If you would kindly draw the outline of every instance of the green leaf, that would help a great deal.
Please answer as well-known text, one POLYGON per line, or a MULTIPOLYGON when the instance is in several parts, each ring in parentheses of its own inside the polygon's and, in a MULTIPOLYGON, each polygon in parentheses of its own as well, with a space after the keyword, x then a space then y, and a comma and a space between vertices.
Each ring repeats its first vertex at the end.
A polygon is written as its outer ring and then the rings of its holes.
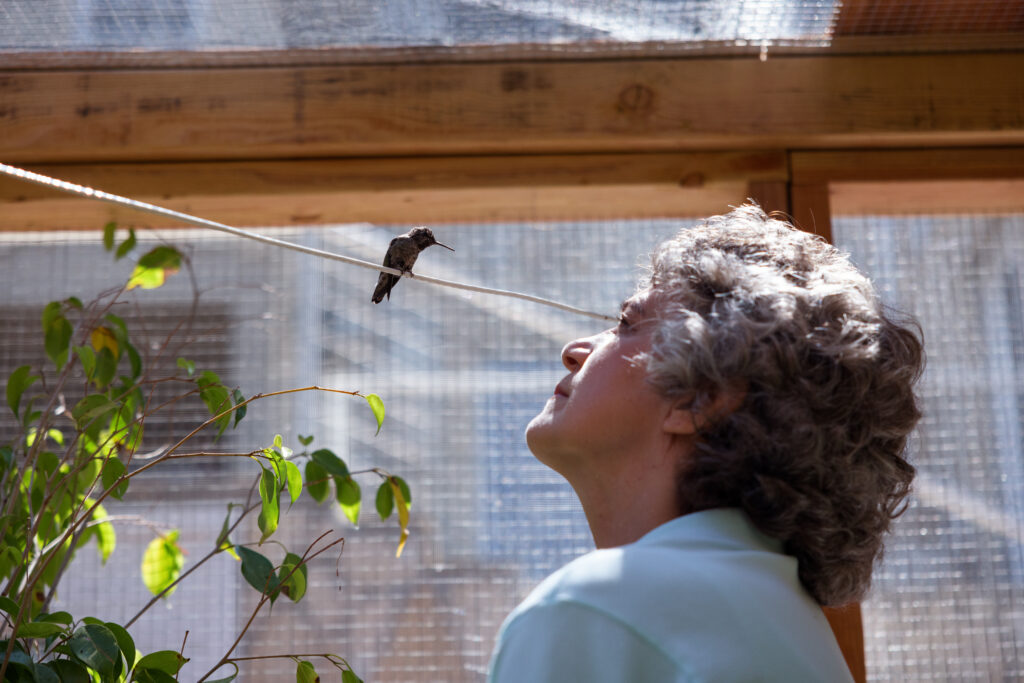
POLYGON ((288 552, 278 572, 278 581, 281 586, 281 592, 294 602, 299 602, 306 593, 308 577, 306 565, 299 556, 288 552))
POLYGON ((172 675, 176 674, 188 659, 181 656, 178 651, 168 650, 163 650, 147 654, 142 657, 135 665, 135 670, 148 669, 162 671, 168 674, 172 675))
MULTIPOLYGON (((197 385, 200 389, 200 397, 204 402, 211 416, 217 416, 233 405, 230 401, 230 396, 228 390, 220 381, 219 377, 211 371, 204 371, 196 380, 197 385)), ((218 438, 224 432, 231 421, 231 413, 226 413, 216 420, 218 427, 218 438)))
POLYGON ((105 417, 117 410, 118 406, 105 395, 101 394, 91 394, 80 400, 72 410, 72 416, 78 429, 95 438, 105 417))
POLYGON ((130 342, 126 341, 124 345, 129 358, 129 360, 131 371, 131 377, 134 381, 139 378, 142 372, 142 362, 141 357, 137 349, 130 342))
POLYGON ((115 253, 115 260, 119 260, 123 257, 136 246, 137 241, 135 232, 133 228, 129 228, 129 234, 125 241, 119 245, 115 253))
POLYGON ((103 232, 103 243, 105 250, 109 251, 113 249, 116 229, 116 223, 112 221, 105 224, 103 232))
POLYGON ((345 477, 349 475, 349 471, 344 462, 331 451, 327 449, 319 449, 311 454, 312 461, 314 461, 328 473, 334 476, 345 477))
POLYGON ((226 662, 234 668, 234 672, 230 675, 226 677, 214 680, 207 681, 207 683, 230 683, 235 680, 238 675, 239 671, 237 664, 231 661, 226 662))
POLYGON ((28 364, 19 367, 13 371, 9 377, 6 388, 6 394, 7 402, 17 418, 18 417, 21 398, 24 393, 39 377, 31 374, 31 368, 28 364))
POLYGON ((114 635, 119 648, 129 669, 134 665, 136 656, 136 647, 132 638, 126 629, 119 624, 112 622, 105 622, 104 624, 114 635))
POLYGON ((138 287, 145 289, 157 288, 163 285, 167 276, 177 272, 181 265, 181 253, 176 249, 169 246, 158 246, 143 255, 139 260, 127 284, 128 290, 138 287))
POLYGON ((126 472, 126 467, 116 455, 111 455, 104 465, 101 474, 101 480, 104 490, 110 489, 114 487, 110 495, 119 500, 121 500, 128 488, 130 482, 126 479, 117 484, 115 488, 114 485, 126 472))
POLYGON ((320 678, 312 664, 307 661, 303 660, 298 663, 296 674, 296 683, 320 683, 320 678))
POLYGON ((47 666, 43 663, 35 663, 33 667, 33 675, 35 683, 61 683, 60 679, 53 669, 47 666))
POLYGON ((195 364, 193 361, 186 359, 182 357, 179 357, 176 362, 178 367, 185 370, 189 378, 195 374, 195 364))
POLYGON ((328 474, 322 467, 313 460, 308 460, 305 466, 305 475, 306 487, 311 497, 318 503, 323 503, 326 499, 328 495, 328 474))
POLYGON ((394 495, 389 481, 384 481, 378 489, 376 496, 376 508, 379 515, 382 520, 386 520, 392 513, 394 506, 394 495))
POLYGON ((156 669, 142 669, 134 671, 132 679, 133 683, 178 683, 175 677, 163 671, 156 669))
POLYGON ((95 366, 92 379, 99 390, 106 388, 115 377, 117 368, 117 360, 111 351, 108 347, 104 347, 95 355, 95 366))
POLYGON ((297 438, 298 438, 299 442, 304 446, 308 446, 314 439, 314 435, 304 436, 300 434, 297 438))
POLYGON ((99 624, 87 624, 78 628, 74 633, 68 644, 75 656, 87 666, 95 670, 104 676, 111 676, 120 660, 120 653, 115 636, 106 626, 99 624))
POLYGON ((65 628, 63 624, 35 621, 37 622, 24 623, 18 627, 15 638, 46 638, 57 634, 63 632, 65 628))
POLYGON ((244 418, 247 412, 247 405, 241 405, 246 400, 243 394, 237 388, 233 390, 232 395, 236 408, 234 412, 234 422, 233 429, 244 418))
POLYGON ((277 479, 272 471, 267 468, 261 466, 262 470, 259 486, 259 493, 261 500, 261 512, 259 518, 259 527, 262 533, 259 543, 261 544, 277 529, 280 511, 277 479))
POLYGON ((302 479, 302 475, 297 465, 291 461, 285 461, 284 464, 286 476, 287 487, 292 504, 300 497, 303 484, 302 479))
POLYGON ((73 623, 73 618, 71 614, 65 611, 59 611, 54 613, 41 615, 37 618, 37 621, 42 621, 59 624, 69 625, 73 623))
POLYGON ((344 513, 354 526, 358 526, 358 521, 361 504, 361 489, 356 481, 351 476, 335 478, 337 500, 344 513))
POLYGON ((58 318, 63 317, 63 312, 62 303, 58 301, 51 301, 44 307, 42 315, 42 326, 44 330, 54 323, 58 318))
POLYGON ((273 574, 273 566, 269 559, 257 552, 243 546, 234 546, 241 559, 241 572, 246 581, 258 591, 269 595, 278 589, 277 577, 273 574))
POLYGON ((365 397, 372 411, 377 423, 377 430, 375 435, 379 434, 385 415, 385 408, 382 400, 377 394, 370 394, 365 397))
POLYGON ((353 671, 349 669, 342 670, 342 683, 363 683, 362 679, 357 676, 353 671))
POLYGON ((77 662, 67 659, 58 659, 46 663, 45 666, 52 670, 57 676, 61 683, 92 683, 92 678, 88 673, 87 669, 77 662))
MULTIPOLYGON (((141 565, 143 582, 153 595, 157 595, 166 589, 179 577, 184 564, 184 556, 177 544, 179 533, 176 529, 163 536, 153 539, 146 548, 141 565)), ((165 593, 163 597, 169 597, 174 591, 176 587, 165 593)))
POLYGON ((58 313, 47 326, 45 321, 47 317, 44 313, 44 345, 47 355, 60 370, 66 362, 71 338, 73 333, 73 329, 69 321, 59 311, 60 303, 54 302, 58 307, 58 313))
POLYGON ((79 359, 83 369, 86 378, 91 380, 95 370, 95 351, 89 346, 74 346, 73 350, 79 359))
MULTIPOLYGON (((113 525, 109 522, 100 522, 93 527, 96 535, 98 549, 102 564, 104 565, 116 547, 116 534, 113 525)), ((105 509, 102 505, 97 505, 92 516, 94 520, 99 520, 106 519, 108 515, 105 509)))
POLYGON ((4 596, 0 596, 0 609, 12 616, 16 616, 19 610, 19 605, 11 598, 4 596))

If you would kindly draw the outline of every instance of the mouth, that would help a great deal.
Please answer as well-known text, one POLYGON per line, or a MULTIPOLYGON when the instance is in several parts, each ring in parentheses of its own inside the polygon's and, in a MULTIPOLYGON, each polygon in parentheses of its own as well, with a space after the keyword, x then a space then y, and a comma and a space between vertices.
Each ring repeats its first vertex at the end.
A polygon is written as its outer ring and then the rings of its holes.
POLYGON ((563 388, 562 384, 556 385, 553 395, 556 397, 568 397, 570 393, 563 388))

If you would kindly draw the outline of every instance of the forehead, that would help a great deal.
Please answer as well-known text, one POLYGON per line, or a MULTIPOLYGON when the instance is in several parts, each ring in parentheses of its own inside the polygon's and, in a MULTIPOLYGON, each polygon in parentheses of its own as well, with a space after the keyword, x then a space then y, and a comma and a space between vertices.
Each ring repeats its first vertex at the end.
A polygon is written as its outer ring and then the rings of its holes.
POLYGON ((624 300, 621 305, 621 312, 627 312, 643 315, 649 315, 653 314, 659 305, 660 298, 654 290, 648 288, 640 290, 624 300))

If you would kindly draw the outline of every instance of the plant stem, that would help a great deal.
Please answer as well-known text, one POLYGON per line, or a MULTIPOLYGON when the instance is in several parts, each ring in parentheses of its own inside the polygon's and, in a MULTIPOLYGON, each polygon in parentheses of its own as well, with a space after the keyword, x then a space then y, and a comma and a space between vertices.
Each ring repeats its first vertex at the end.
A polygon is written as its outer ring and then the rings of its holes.
MULTIPOLYGON (((229 661, 231 654, 241 641, 252 624, 261 609, 270 598, 268 587, 264 588, 261 598, 254 609, 247 622, 233 643, 220 661, 198 680, 197 683, 202 683, 218 669, 229 661)), ((314 553, 310 554, 314 546, 322 539, 334 530, 329 530, 322 534, 309 545, 298 563, 281 580, 282 585, 296 571, 305 564, 335 545, 344 541, 343 537, 333 541, 314 553)))

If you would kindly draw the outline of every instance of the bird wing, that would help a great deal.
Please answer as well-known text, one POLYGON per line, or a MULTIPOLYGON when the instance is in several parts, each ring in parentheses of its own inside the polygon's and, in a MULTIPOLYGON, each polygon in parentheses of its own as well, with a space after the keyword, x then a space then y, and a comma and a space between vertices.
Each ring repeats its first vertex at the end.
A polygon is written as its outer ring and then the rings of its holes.
POLYGON ((392 254, 393 248, 398 239, 397 237, 392 239, 389 243, 388 249, 386 251, 382 265, 386 267, 394 268, 395 267, 392 263, 392 254))

